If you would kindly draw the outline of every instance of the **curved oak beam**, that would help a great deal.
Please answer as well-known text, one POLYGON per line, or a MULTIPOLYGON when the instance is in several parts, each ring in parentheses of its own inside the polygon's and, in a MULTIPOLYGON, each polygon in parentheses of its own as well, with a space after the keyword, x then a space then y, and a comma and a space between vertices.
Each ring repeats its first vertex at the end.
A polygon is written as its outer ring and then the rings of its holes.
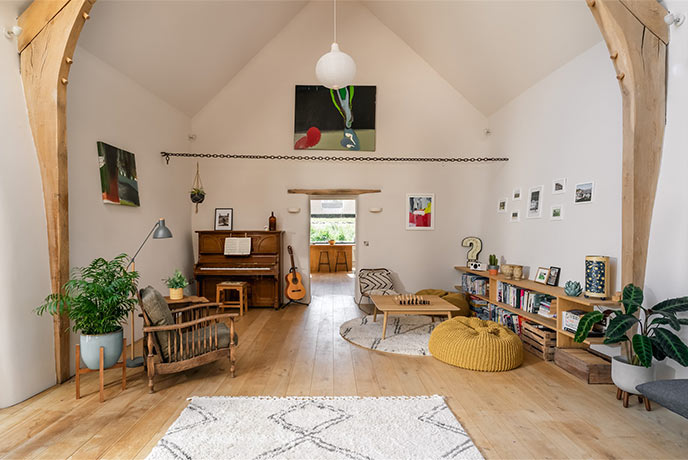
MULTIPOLYGON (((38 157, 42 181, 47 227, 52 292, 58 292, 69 277, 68 181, 67 173, 68 169, 66 137, 66 96, 68 77, 73 55, 79 35, 95 0, 37 0, 20 16, 19 23, 30 31, 31 40, 27 43, 19 43, 20 50, 21 72, 31 129, 38 157)), ((69 353, 69 318, 65 315, 55 315, 54 320, 56 382, 61 383, 70 378, 69 353)))
POLYGON ((668 12, 654 0, 586 0, 589 7, 604 37, 616 70, 622 96, 623 115, 622 192, 622 243, 621 272, 622 286, 632 282, 640 287, 644 284, 651 220, 658 180, 663 143, 665 120, 666 94, 666 55, 668 39, 668 28, 662 19, 668 12))

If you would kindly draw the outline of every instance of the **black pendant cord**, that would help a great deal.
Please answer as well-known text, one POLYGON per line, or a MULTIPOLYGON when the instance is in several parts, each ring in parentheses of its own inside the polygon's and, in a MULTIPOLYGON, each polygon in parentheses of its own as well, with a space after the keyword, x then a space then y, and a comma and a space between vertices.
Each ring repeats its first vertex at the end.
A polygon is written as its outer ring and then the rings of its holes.
POLYGON ((280 160, 303 161, 322 161, 345 162, 415 162, 438 163, 470 163, 493 162, 507 162, 510 158, 502 157, 391 157, 359 156, 334 156, 312 155, 269 155, 247 154, 234 154, 173 152, 161 152, 161 156, 165 158, 167 165, 171 157, 202 158, 240 159, 261 160, 280 160))

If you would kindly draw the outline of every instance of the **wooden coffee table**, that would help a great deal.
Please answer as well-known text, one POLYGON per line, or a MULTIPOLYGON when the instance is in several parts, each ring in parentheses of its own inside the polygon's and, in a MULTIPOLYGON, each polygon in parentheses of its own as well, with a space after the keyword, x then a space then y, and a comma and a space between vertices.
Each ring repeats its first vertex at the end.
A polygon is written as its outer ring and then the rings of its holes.
POLYGON ((384 313, 384 317, 383 324, 382 339, 385 339, 388 316, 390 314, 425 315, 446 315, 449 320, 452 316, 452 312, 458 312, 460 309, 436 295, 424 295, 423 298, 430 301, 430 304, 424 305, 400 305, 393 299, 397 296, 391 295, 374 295, 370 297, 374 304, 373 321, 376 321, 377 309, 384 313))

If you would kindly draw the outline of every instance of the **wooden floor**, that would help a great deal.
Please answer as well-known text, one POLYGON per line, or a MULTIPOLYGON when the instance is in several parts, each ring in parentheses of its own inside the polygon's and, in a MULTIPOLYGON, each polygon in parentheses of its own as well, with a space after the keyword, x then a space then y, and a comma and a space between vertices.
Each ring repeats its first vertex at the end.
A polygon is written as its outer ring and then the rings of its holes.
POLYGON ((285 310, 253 309, 237 323, 240 338, 236 379, 228 378, 228 362, 219 362, 191 371, 157 380, 156 394, 149 394, 140 368, 133 372, 123 393, 119 387, 117 370, 107 372, 106 402, 98 403, 96 374, 83 376, 82 400, 74 400, 74 380, 48 390, 20 404, 0 411, 0 458, 144 458, 186 405, 186 398, 193 395, 358 395, 362 396, 439 394, 446 396, 449 405, 486 458, 688 458, 688 421, 660 407, 648 414, 635 399, 627 410, 622 407, 612 386, 587 385, 552 364, 541 361, 527 353, 524 365, 514 371, 503 373, 481 373, 454 368, 429 357, 410 357, 374 352, 351 345, 338 335, 338 326, 344 321, 362 314, 352 301, 353 277, 323 274, 313 286, 314 299, 310 307, 292 306, 285 310))

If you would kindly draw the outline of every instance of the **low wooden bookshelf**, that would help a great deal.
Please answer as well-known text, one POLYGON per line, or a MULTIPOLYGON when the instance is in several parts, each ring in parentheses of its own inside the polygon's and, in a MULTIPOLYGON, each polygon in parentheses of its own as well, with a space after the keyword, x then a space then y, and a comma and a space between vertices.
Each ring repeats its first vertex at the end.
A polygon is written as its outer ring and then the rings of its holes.
MULTIPOLYGON (((486 296, 470 294, 475 297, 493 304, 505 310, 523 317, 535 323, 543 325, 556 331, 556 346, 562 348, 579 348, 586 347, 592 344, 602 344, 603 338, 589 338, 582 345, 573 341, 574 334, 562 329, 562 312, 570 310, 577 310, 592 311, 594 306, 598 305, 610 308, 618 308, 622 306, 617 302, 582 297, 573 297, 566 295, 563 288, 551 286, 524 279, 520 280, 508 279, 501 274, 491 275, 486 271, 473 270, 462 266, 455 266, 456 270, 480 276, 489 279, 486 296), (521 288, 548 295, 556 298, 556 318, 550 318, 534 313, 527 312, 504 303, 497 301, 497 285, 499 281, 521 288)), ((456 285, 457 290, 462 290, 462 285, 456 285)))

